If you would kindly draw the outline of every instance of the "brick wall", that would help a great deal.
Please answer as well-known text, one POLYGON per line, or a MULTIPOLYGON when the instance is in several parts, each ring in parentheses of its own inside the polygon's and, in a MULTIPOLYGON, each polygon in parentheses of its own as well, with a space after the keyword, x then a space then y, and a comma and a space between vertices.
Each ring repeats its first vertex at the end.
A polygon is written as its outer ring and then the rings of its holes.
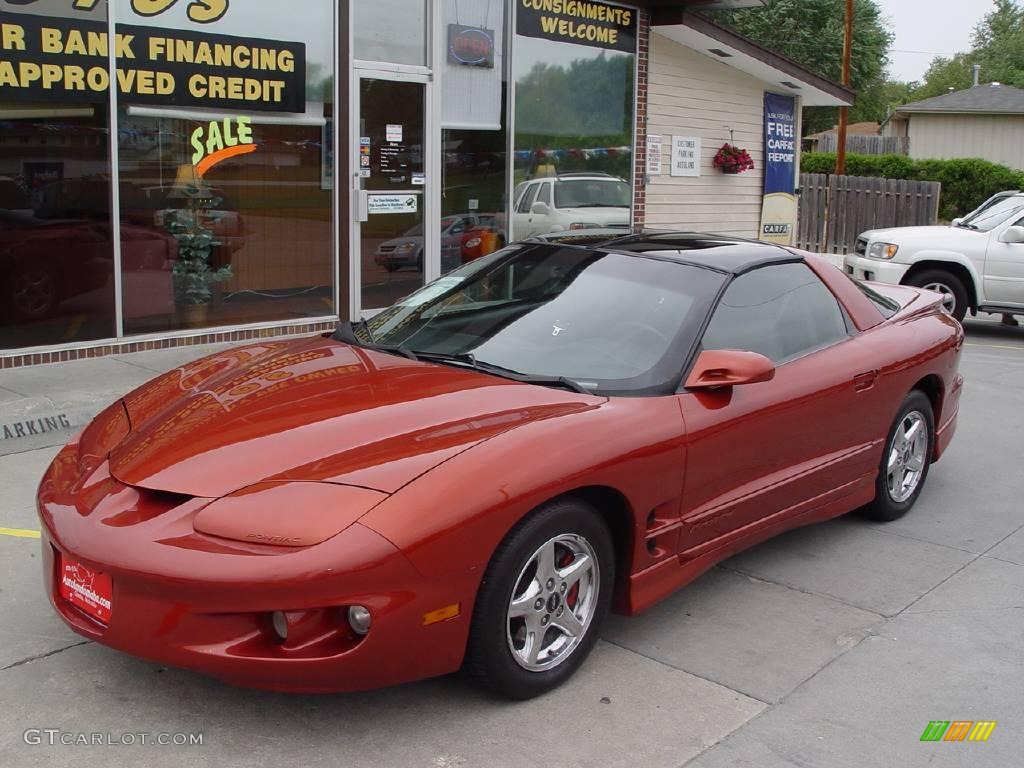
POLYGON ((640 228, 644 226, 646 218, 646 154, 649 52, 651 24, 651 16, 649 11, 641 10, 638 16, 638 53, 636 63, 637 71, 635 142, 633 178, 634 194, 634 202, 632 223, 634 228, 640 228))

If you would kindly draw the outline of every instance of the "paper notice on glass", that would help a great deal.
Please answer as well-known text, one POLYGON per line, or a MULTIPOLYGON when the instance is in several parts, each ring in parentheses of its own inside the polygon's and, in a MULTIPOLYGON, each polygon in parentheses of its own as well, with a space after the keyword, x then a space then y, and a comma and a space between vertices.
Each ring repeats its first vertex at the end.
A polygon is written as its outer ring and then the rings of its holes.
POLYGON ((386 214, 415 213, 418 209, 418 195, 406 195, 402 194, 390 195, 370 194, 368 198, 368 214, 386 214))
POLYGON ((650 176, 657 176, 662 174, 662 136, 655 134, 649 134, 647 137, 647 145, 646 149, 647 157, 647 166, 646 173, 650 176))
POLYGON ((393 143, 401 143, 403 140, 403 124, 386 124, 386 141, 393 143))

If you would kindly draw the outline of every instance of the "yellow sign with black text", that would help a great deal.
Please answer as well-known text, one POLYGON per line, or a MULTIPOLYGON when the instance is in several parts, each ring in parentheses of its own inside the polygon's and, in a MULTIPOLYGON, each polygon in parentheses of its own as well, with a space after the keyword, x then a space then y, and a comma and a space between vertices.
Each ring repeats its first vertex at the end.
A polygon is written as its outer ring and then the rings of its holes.
POLYGON ((637 44, 637 24, 636 11, 631 8, 600 2, 587 2, 583 0, 517 0, 516 32, 520 35, 626 52, 635 53, 637 44))
MULTIPOLYGON (((128 103, 288 112, 305 111, 306 44, 118 24, 113 45, 117 63, 117 91, 128 103)), ((6 101, 66 101, 91 103, 102 100, 109 87, 107 24, 95 21, 0 13, 0 88, 6 101)))

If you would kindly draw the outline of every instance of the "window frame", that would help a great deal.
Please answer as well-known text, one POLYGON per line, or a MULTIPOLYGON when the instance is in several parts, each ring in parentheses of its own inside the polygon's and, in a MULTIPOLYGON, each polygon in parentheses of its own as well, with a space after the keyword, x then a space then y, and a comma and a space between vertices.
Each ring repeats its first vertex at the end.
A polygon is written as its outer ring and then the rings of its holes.
POLYGON ((530 182, 524 191, 520 199, 515 213, 526 214, 530 214, 533 203, 536 199, 539 192, 540 182, 530 182))
POLYGON ((733 275, 724 285, 712 306, 699 333, 695 353, 684 368, 682 381, 678 392, 686 392, 685 383, 701 352, 705 351, 704 341, 708 330, 727 293, 736 281, 761 270, 794 264, 802 265, 825 290, 835 302, 841 316, 845 330, 845 335, 823 345, 805 350, 779 361, 771 361, 776 369, 810 356, 833 348, 856 337, 859 333, 843 303, 826 282, 801 258, 796 259, 757 265, 733 275))

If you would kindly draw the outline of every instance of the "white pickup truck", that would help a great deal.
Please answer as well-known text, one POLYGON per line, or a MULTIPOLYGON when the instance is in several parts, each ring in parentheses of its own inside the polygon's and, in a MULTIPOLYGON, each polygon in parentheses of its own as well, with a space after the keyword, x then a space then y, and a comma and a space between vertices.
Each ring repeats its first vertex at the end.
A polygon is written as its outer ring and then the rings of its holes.
POLYGON ((921 287, 942 293, 945 297, 945 306, 956 319, 962 320, 967 311, 999 313, 1005 316, 1024 315, 1024 192, 1015 191, 996 194, 965 218, 955 220, 950 226, 905 227, 864 232, 858 239, 855 254, 847 255, 844 261, 846 272, 855 278, 921 287))

